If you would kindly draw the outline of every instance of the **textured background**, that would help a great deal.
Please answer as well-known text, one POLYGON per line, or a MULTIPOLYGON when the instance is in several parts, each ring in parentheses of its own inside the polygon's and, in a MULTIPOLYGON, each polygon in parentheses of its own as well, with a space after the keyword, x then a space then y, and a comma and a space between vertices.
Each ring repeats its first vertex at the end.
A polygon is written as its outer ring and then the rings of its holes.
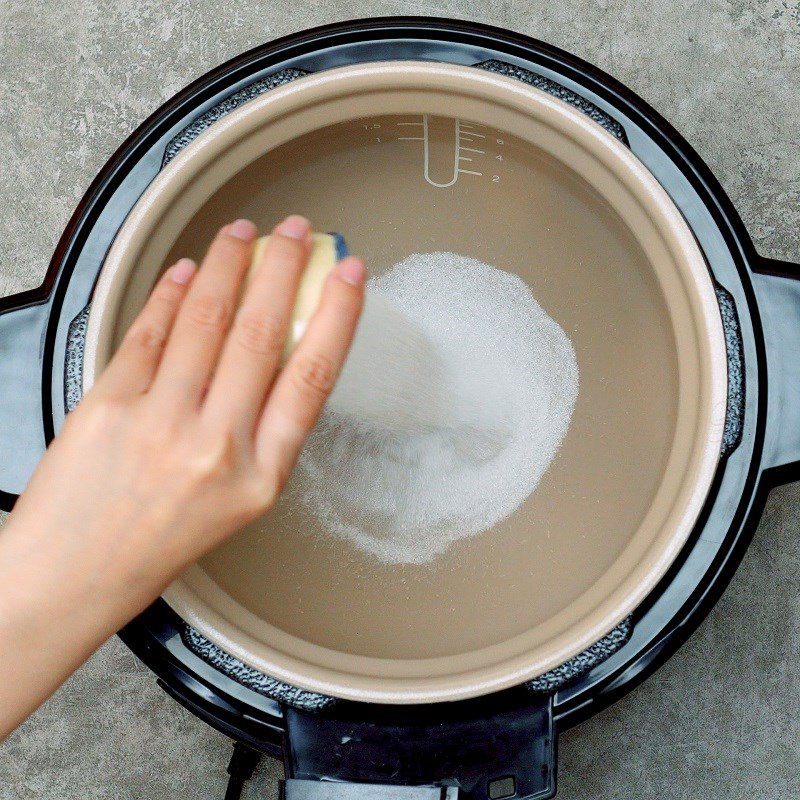
MULTIPOLYGON (((263 41, 306 27, 351 17, 406 13, 477 18, 542 38, 593 62, 626 83, 671 121, 709 163, 735 202, 762 254, 800 259, 800 5, 797 0, 665 0, 653 2, 502 0, 477 16, 477 4, 463 1, 414 3, 312 0, 294 4, 201 0, 0 0, 0 294, 37 286, 63 226, 94 174, 128 133, 171 94, 213 66, 263 41)), ((800 485, 776 490, 752 546, 726 595, 685 647, 651 679, 608 711, 560 737, 560 799, 783 798, 800 796, 800 485)), ((222 798, 229 743, 169 700, 135 658, 113 639, 0 748, 0 798, 117 798, 121 799, 222 798)), ((278 767, 270 761, 249 790, 248 798, 275 798, 278 767)))

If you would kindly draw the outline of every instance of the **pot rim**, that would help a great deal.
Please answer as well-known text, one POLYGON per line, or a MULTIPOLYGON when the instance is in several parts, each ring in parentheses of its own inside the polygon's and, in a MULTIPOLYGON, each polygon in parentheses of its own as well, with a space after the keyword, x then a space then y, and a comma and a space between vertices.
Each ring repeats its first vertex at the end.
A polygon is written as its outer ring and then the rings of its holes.
MULTIPOLYGON (((163 597, 187 622, 231 654, 267 674, 310 690, 356 700, 391 703, 411 703, 463 699, 519 684, 554 667, 593 644, 639 605, 674 561, 696 522, 717 468, 726 411, 727 369, 724 337, 713 285, 703 256, 686 222, 653 176, 624 145, 574 108, 536 89, 510 79, 467 67, 419 62, 377 63, 339 68, 303 78, 253 100, 216 123, 175 158, 150 184, 121 228, 109 252, 97 282, 88 323, 84 364, 84 390, 91 388, 101 351, 101 335, 108 327, 108 306, 123 288, 131 253, 141 246, 147 222, 221 152, 264 124, 264 118, 302 104, 309 93, 343 94, 357 85, 365 89, 382 81, 397 87, 419 84, 456 87, 486 101, 525 109, 584 145, 615 170, 670 243, 694 304, 694 321, 701 329, 700 345, 707 347, 702 440, 696 447, 691 488, 684 487, 684 502, 667 543, 640 574, 633 573, 588 615, 593 620, 576 635, 571 626, 549 643, 548 653, 529 653, 499 661, 489 667, 426 677, 392 676, 355 676, 352 672, 303 663, 277 651, 270 657, 254 656, 252 645, 256 643, 221 614, 204 607, 199 613, 183 577, 166 590, 163 597)), ((437 658, 415 663, 419 673, 437 658)))

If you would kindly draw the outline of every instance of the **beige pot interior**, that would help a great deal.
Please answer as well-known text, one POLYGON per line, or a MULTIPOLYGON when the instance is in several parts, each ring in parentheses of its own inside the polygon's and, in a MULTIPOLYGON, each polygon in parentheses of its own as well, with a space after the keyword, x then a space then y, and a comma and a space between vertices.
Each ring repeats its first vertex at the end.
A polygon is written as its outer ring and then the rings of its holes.
POLYGON ((710 277, 691 232, 662 188, 626 147, 567 104, 512 80, 469 68, 404 62, 344 68, 301 79, 252 101, 214 125, 162 171, 130 215, 109 253, 96 289, 90 317, 84 379, 87 389, 104 366, 163 268, 179 256, 201 256, 218 226, 236 217, 250 217, 265 231, 290 211, 306 214, 318 230, 339 230, 376 275, 415 251, 450 250, 519 274, 573 342, 580 371, 580 389, 570 429, 540 485, 516 512, 487 533, 457 543, 430 564, 385 565, 327 534, 310 516, 285 501, 191 568, 165 592, 166 601, 198 630, 249 665, 295 685, 347 698, 404 703, 464 698, 503 688, 540 674, 591 645, 630 613, 667 570, 691 531, 716 469, 725 414, 726 367, 723 334, 710 277), (478 135, 462 172, 453 172, 458 119, 478 135))

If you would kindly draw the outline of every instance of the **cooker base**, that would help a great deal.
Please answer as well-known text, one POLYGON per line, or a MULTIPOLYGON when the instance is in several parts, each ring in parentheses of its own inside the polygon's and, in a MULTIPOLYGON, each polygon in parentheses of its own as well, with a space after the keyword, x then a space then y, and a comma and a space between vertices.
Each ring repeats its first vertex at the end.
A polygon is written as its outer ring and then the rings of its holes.
POLYGON ((513 796, 521 798, 547 798, 555 794, 555 742, 550 696, 534 697, 521 691, 459 703, 380 709, 377 718, 357 704, 345 704, 322 716, 288 708, 286 715, 287 747, 285 755, 287 778, 308 782, 301 795, 298 783, 291 788, 296 797, 323 798, 313 792, 323 780, 343 781, 355 784, 396 784, 400 779, 405 786, 426 786, 435 774, 448 775, 446 784, 437 788, 441 797, 457 797, 461 800, 480 800, 513 796), (346 746, 351 740, 359 743, 357 750, 346 746))

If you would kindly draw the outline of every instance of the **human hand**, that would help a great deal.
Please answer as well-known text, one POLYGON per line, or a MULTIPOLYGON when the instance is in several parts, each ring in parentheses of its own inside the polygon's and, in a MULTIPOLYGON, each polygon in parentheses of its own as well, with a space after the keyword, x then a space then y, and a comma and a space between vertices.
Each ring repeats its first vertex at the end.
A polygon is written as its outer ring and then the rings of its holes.
POLYGON ((113 530, 120 556, 163 584, 176 572, 274 504, 342 366, 354 332, 363 297, 363 264, 353 257, 340 263, 327 283, 318 312, 282 372, 277 373, 298 283, 310 249, 310 226, 302 217, 291 217, 278 227, 237 312, 236 304, 250 260, 257 228, 249 221, 239 221, 220 230, 196 276, 193 262, 184 259, 165 272, 101 378, 67 421, 24 494, 13 518, 34 514, 39 526, 46 516, 62 531, 66 526, 85 537, 87 530, 113 530))
MULTIPOLYGON (((6 525, 0 543, 0 585, 11 586, 12 597, 0 596, 0 618, 7 602, 26 618, 26 637, 40 650, 64 614, 62 647, 71 654, 64 677, 104 639, 153 600, 183 568, 275 503, 342 367, 354 333, 363 300, 364 265, 352 256, 339 263, 327 280, 317 312, 284 368, 279 365, 297 287, 310 250, 310 225, 302 217, 289 217, 277 227, 237 312, 237 303, 250 261, 257 228, 243 219, 221 229, 198 271, 186 258, 167 269, 104 373, 70 417, 44 457, 6 525), (78 649, 66 641, 67 635, 83 643, 78 649)), ((26 661, 16 647, 15 659, 26 661)))

